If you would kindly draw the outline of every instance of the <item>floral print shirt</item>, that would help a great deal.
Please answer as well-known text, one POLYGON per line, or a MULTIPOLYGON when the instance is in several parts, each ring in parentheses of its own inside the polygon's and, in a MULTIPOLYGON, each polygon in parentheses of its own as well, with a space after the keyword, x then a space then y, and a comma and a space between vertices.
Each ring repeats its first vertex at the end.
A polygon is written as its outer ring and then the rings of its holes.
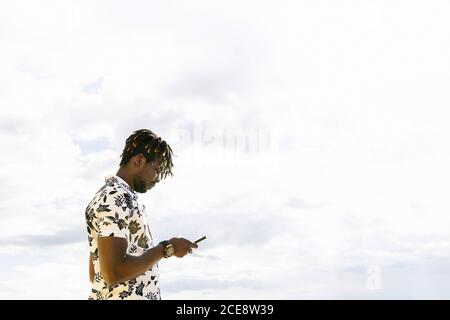
POLYGON ((88 300, 104 300, 108 299, 123 300, 160 300, 159 275, 159 268, 157 263, 142 275, 114 286, 109 286, 104 280, 100 271, 97 241, 98 237, 118 237, 128 239, 127 254, 132 255, 140 255, 147 250, 154 247, 153 240, 147 220, 147 215, 145 211, 145 206, 139 203, 137 194, 119 175, 105 177, 105 185, 99 190, 86 208, 85 213, 90 251, 92 255, 95 274, 88 300))

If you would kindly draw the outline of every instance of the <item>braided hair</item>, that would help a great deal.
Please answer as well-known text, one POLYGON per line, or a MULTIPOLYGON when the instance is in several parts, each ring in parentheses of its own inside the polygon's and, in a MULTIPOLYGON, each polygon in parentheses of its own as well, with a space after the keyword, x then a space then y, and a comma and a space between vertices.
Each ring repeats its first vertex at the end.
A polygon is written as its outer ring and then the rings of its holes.
POLYGON ((160 167, 159 180, 165 179, 169 175, 173 176, 172 169, 173 165, 172 161, 173 153, 171 147, 155 133, 147 129, 141 129, 133 132, 133 134, 128 137, 123 151, 121 157, 120 167, 126 165, 132 157, 140 153, 150 162, 158 160, 163 160, 160 167))

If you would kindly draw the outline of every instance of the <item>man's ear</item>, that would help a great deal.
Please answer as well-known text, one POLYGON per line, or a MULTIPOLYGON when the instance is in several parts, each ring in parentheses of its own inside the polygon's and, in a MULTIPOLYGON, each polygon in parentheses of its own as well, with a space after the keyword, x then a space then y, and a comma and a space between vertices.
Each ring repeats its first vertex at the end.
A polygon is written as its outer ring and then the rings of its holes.
POLYGON ((139 155, 134 156, 134 163, 135 167, 141 168, 142 167, 146 164, 147 160, 146 159, 142 154, 137 154, 139 155))

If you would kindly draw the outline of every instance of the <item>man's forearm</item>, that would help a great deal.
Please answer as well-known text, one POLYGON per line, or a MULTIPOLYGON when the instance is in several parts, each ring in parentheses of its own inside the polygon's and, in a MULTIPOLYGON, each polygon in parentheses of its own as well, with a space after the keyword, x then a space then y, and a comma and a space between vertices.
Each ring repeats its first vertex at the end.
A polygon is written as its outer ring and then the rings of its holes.
POLYGON ((89 278, 91 283, 93 282, 95 274, 93 263, 92 255, 90 252, 89 259, 89 278))
POLYGON ((115 283, 121 283, 138 277, 146 272, 154 265, 160 260, 164 257, 164 247, 162 244, 158 244, 158 245, 144 252, 142 255, 138 256, 126 255, 119 265, 116 267, 115 283))

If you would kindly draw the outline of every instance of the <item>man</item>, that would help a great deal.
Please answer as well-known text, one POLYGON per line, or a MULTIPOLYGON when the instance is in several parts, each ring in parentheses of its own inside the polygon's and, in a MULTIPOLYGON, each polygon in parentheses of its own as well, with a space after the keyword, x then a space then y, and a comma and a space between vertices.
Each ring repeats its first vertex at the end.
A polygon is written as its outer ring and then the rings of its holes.
POLYGON ((187 239, 174 237, 168 241, 163 241, 154 246, 145 211, 145 206, 139 202, 138 193, 144 193, 170 174, 172 176, 172 150, 167 143, 150 130, 142 129, 136 131, 127 139, 121 158, 120 167, 115 176, 107 176, 105 185, 97 192, 87 207, 85 212, 90 250, 89 269, 92 286, 89 300, 108 299, 124 299, 160 300, 159 276, 158 265, 159 260, 173 256, 181 258, 199 246, 187 239))

